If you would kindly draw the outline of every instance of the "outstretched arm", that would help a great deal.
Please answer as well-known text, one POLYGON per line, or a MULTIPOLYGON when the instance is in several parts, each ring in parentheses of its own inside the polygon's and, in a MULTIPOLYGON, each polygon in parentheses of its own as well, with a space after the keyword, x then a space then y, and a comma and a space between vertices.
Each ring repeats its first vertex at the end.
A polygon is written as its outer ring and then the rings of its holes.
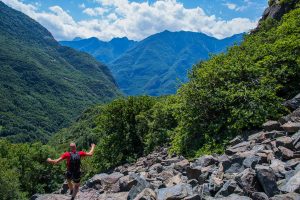
POLYGON ((61 157, 59 158, 54 160, 50 158, 47 159, 47 162, 51 164, 56 164, 63 160, 61 157))
POLYGON ((91 149, 87 154, 86 152, 86 156, 92 156, 94 154, 95 144, 93 144, 91 145, 91 149))

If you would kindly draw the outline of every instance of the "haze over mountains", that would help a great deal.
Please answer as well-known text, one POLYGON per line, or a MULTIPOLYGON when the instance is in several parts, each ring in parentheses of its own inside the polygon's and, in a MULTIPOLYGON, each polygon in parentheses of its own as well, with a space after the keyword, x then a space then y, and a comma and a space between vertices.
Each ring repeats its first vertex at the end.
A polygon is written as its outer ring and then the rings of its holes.
POLYGON ((35 21, 24 14, 11 8, 0 2, 0 100, 0 137, 8 137, 13 141, 28 141, 39 140, 46 141, 49 135, 54 132, 67 125, 85 109, 92 104, 104 102, 108 101, 120 94, 120 93, 108 68, 86 53, 78 52, 71 48, 61 46, 53 37, 50 32, 35 21))
POLYGON ((76 39, 72 41, 62 41, 61 44, 67 46, 89 53, 102 62, 108 65, 120 88, 126 95, 137 95, 146 94, 156 96, 169 94, 173 94, 181 83, 187 81, 187 74, 194 64, 209 57, 209 54, 224 52, 228 47, 233 45, 242 41, 243 34, 234 35, 234 36, 220 40, 201 33, 189 32, 184 31, 176 32, 165 31, 153 35, 139 42, 132 41, 125 38, 116 38, 108 42, 103 42, 96 38, 80 39, 76 39))

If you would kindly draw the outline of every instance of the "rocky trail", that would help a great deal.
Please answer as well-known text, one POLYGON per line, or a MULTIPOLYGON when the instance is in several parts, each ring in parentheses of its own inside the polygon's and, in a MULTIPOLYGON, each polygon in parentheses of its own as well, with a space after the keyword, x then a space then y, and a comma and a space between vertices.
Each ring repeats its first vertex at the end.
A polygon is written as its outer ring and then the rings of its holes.
MULTIPOLYGON (((233 200, 237 199, 272 200, 300 200, 300 94, 293 99, 285 102, 285 105, 294 111, 290 114, 276 121, 269 121, 262 125, 263 129, 260 131, 243 138, 239 136, 233 139, 223 155, 206 155, 190 161, 181 156, 169 156, 166 148, 161 148, 151 154, 139 159, 133 164, 126 164, 115 168, 111 174, 102 173, 95 175, 82 186, 76 198, 78 200, 153 200, 177 200, 182 199, 186 200, 215 199, 233 200)), ((64 200, 70 199, 70 196, 63 194, 47 194, 43 195, 35 195, 30 199, 43 200, 64 200)), ((62 189, 56 193, 66 193, 66 184, 62 189)))

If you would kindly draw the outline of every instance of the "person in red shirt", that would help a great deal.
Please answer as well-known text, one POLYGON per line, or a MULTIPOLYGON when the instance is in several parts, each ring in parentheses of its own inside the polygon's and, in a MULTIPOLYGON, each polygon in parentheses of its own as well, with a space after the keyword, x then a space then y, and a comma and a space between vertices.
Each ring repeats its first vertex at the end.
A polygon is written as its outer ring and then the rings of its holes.
POLYGON ((47 159, 47 162, 51 164, 56 164, 62 161, 62 160, 66 160, 67 165, 67 169, 66 176, 71 196, 72 194, 72 199, 70 200, 74 200, 77 193, 79 189, 80 183, 80 174, 81 176, 80 167, 80 159, 83 157, 88 156, 92 156, 94 153, 95 144, 92 144, 89 152, 80 151, 76 151, 76 144, 74 143, 70 143, 70 152, 66 152, 61 155, 60 158, 54 160, 50 158, 47 159), (74 182, 74 186, 72 182, 72 180, 74 182))

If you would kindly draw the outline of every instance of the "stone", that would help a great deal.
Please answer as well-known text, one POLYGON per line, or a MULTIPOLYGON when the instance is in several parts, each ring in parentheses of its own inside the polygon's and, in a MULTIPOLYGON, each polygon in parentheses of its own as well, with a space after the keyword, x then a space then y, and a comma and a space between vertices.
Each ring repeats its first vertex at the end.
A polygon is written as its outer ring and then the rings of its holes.
POLYGON ((240 143, 236 145, 226 149, 225 152, 228 155, 232 155, 236 153, 241 152, 247 151, 250 146, 250 142, 245 141, 245 142, 240 143))
POLYGON ((202 174, 201 169, 201 167, 199 166, 197 167, 187 167, 187 170, 186 171, 188 179, 197 179, 198 181, 199 176, 202 174))
POLYGON ((197 186, 198 185, 198 181, 195 179, 191 179, 190 181, 189 179, 187 183, 191 185, 192 187, 193 188, 197 186))
POLYGON ((262 125, 263 129, 266 131, 279 130, 279 131, 281 130, 280 123, 276 121, 268 121, 262 125))
POLYGON ((236 191, 236 192, 240 193, 239 187, 236 182, 237 181, 232 180, 228 180, 217 193, 215 196, 216 198, 225 197, 226 197, 230 195, 236 191))
POLYGON ((218 161, 217 159, 210 155, 207 155, 203 156, 195 160, 191 165, 193 167, 205 167, 216 164, 218 161))
POLYGON ((232 146, 237 144, 243 142, 243 140, 241 136, 238 136, 236 137, 230 141, 229 142, 230 146, 231 144, 232 146))
POLYGON ((244 168, 243 164, 239 163, 232 163, 229 169, 225 170, 225 173, 238 173, 242 172, 245 168, 244 168))
POLYGON ((261 157, 257 156, 252 156, 247 158, 243 161, 243 165, 247 168, 251 168, 254 169, 254 168, 257 164, 261 164, 262 162, 261 157))
POLYGON ((242 172, 237 175, 235 179, 238 184, 245 193, 250 195, 251 194, 256 191, 261 191, 260 186, 258 183, 258 182, 255 171, 253 169, 247 168, 242 172))
POLYGON ((280 146, 277 148, 281 151, 279 151, 281 157, 285 160, 289 160, 293 158, 294 156, 294 152, 291 150, 282 146, 280 146))
POLYGON ((82 197, 77 195, 76 200, 90 200, 94 199, 101 200, 103 199, 108 200, 127 200, 127 197, 128 193, 126 192, 121 192, 117 193, 105 193, 98 195, 98 194, 91 196, 82 196, 82 197))
POLYGON ((293 145, 296 150, 300 150, 300 131, 298 131, 298 132, 294 134, 291 138, 293 142, 293 145))
POLYGON ((136 200, 155 200, 157 199, 157 195, 156 194, 154 190, 153 192, 153 190, 149 188, 145 188, 142 192, 137 195, 138 196, 133 199, 136 200))
POLYGON ((269 200, 268 196, 264 193, 262 192, 254 192, 252 195, 252 199, 255 200, 269 200))
POLYGON ((245 196, 241 196, 236 194, 232 194, 227 197, 216 198, 214 199, 219 199, 222 200, 220 199, 225 200, 251 200, 251 198, 245 196))
POLYGON ((257 177, 265 193, 270 197, 271 197, 279 193, 279 190, 276 183, 276 178, 275 174, 271 168, 269 167, 263 166, 261 165, 257 165, 255 169, 256 169, 256 171, 257 177))
POLYGON ((295 133, 300 130, 300 122, 290 122, 290 121, 286 123, 281 126, 286 132, 291 133, 295 133))
POLYGON ((262 131, 260 132, 258 132, 249 136, 248 139, 250 141, 262 142, 263 141, 267 139, 266 135, 267 136, 266 132, 262 131))
POLYGON ((276 138, 276 145, 277 147, 282 146, 288 148, 293 148, 293 141, 291 137, 283 136, 282 137, 276 138))
POLYGON ((284 102, 283 105, 293 110, 296 110, 299 106, 300 108, 300 94, 297 95, 293 98, 284 102))
POLYGON ((122 192, 129 191, 133 186, 137 184, 137 180, 132 177, 128 175, 121 177, 119 180, 120 191, 122 192))
POLYGON ((141 177, 136 174, 131 174, 130 176, 136 180, 137 182, 137 184, 131 188, 128 194, 128 198, 127 198, 128 200, 132 200, 141 192, 146 188, 150 188, 150 183, 145 180, 145 179, 141 177))
POLYGON ((215 193, 221 189, 224 183, 223 180, 217 177, 213 174, 213 176, 212 174, 209 180, 209 190, 213 193, 215 193))
POLYGON ((298 193, 286 193, 288 194, 275 195, 274 197, 270 198, 270 200, 299 200, 300 198, 300 194, 298 193))
POLYGON ((167 188, 158 189, 157 196, 157 200, 178 200, 183 199, 186 197, 193 195, 192 188, 190 185, 186 184, 180 184, 167 188))
POLYGON ((298 170, 287 182, 282 188, 281 186, 281 190, 285 192, 295 192, 300 193, 300 170, 298 170))
POLYGON ((183 198, 185 199, 183 200, 201 200, 200 195, 196 194, 193 195, 188 197, 183 198))
POLYGON ((174 169, 181 172, 185 170, 186 170, 186 169, 189 165, 190 164, 188 160, 187 159, 183 159, 185 160, 180 161, 176 163, 175 162, 174 169))
POLYGON ((283 178, 283 174, 286 172, 285 167, 285 163, 277 159, 273 159, 271 162, 270 168, 271 168, 277 177, 283 178))
POLYGON ((293 168, 300 163, 300 158, 293 158, 295 159, 288 160, 285 164, 287 168, 293 168))
POLYGON ((170 178, 165 181, 165 183, 166 187, 170 187, 176 185, 180 183, 183 183, 183 180, 181 178, 182 175, 181 174, 177 174, 177 175, 170 178))
POLYGON ((149 168, 149 170, 153 170, 157 172, 157 173, 161 173, 163 170, 163 166, 159 163, 157 163, 153 165, 149 168))

